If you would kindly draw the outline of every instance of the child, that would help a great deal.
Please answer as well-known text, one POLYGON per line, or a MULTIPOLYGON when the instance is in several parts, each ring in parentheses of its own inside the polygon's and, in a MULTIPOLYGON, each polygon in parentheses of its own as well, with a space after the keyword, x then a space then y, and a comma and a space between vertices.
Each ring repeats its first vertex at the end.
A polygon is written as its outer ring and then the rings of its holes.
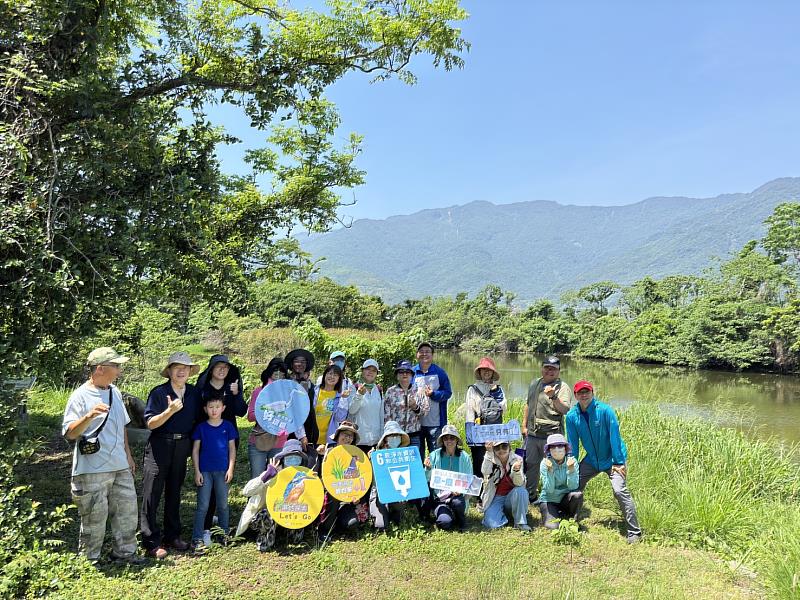
MULTIPOLYGON (((279 471, 286 467, 309 466, 308 457, 302 450, 301 442, 295 439, 289 439, 281 450, 266 466, 266 470, 256 477, 251 479, 243 488, 242 494, 248 497, 248 501, 240 519, 236 532, 237 537, 242 535, 249 529, 254 531, 256 535, 256 545, 259 551, 264 552, 272 548, 275 544, 278 525, 273 520, 266 507, 266 499, 267 489, 279 471)), ((305 529, 289 530, 288 536, 292 542, 296 543, 302 540, 305 529)))
POLYGON ((577 519, 578 513, 583 504, 583 493, 578 491, 579 481, 579 472, 576 459, 571 455, 571 448, 562 434, 552 434, 548 437, 544 448, 545 456, 540 465, 540 479, 542 483, 539 508, 542 516, 542 523, 545 528, 556 530, 559 526, 555 519, 577 519))
POLYGON ((192 435, 193 443, 192 456, 195 472, 195 482, 198 487, 197 506, 195 513, 192 539, 196 552, 202 552, 210 543, 210 532, 204 529, 204 523, 213 491, 216 501, 216 508, 219 525, 227 536, 229 524, 228 493, 228 484, 232 481, 236 454, 237 431, 222 415, 225 408, 225 396, 223 390, 214 390, 206 397, 204 410, 209 419, 197 426, 192 435))
MULTIPOLYGON (((320 534, 320 541, 327 541, 334 530, 339 533, 345 533, 367 520, 369 513, 365 497, 350 503, 343 503, 332 496, 326 491, 324 504, 320 518, 319 530, 320 534)), ((342 421, 332 436, 333 445, 329 445, 325 452, 338 445, 357 445, 359 441, 358 426, 348 421, 342 421)), ((317 470, 321 477, 324 454, 318 461, 317 470)))

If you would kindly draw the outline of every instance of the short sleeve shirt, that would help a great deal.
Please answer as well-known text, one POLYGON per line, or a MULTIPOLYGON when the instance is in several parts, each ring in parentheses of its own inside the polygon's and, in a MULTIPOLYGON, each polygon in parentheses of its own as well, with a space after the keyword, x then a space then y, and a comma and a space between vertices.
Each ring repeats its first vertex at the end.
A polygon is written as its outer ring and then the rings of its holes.
POLYGON ((229 447, 229 442, 238 439, 238 432, 229 421, 223 419, 218 426, 211 425, 207 421, 199 424, 195 429, 192 435, 194 441, 200 440, 199 468, 201 472, 227 471, 228 467, 229 447))
MULTIPOLYGON (((131 422, 119 391, 113 384, 109 389, 113 395, 107 422, 98 436, 100 449, 96 454, 84 455, 79 452, 76 441, 73 457, 72 468, 72 476, 88 473, 105 473, 129 468, 125 446, 125 425, 131 422)), ((99 403, 109 404, 109 390, 100 390, 86 382, 71 394, 64 411, 62 430, 62 435, 65 435, 70 425, 88 413, 99 403)), ((82 434, 83 437, 92 438, 105 419, 105 413, 94 418, 82 434)))

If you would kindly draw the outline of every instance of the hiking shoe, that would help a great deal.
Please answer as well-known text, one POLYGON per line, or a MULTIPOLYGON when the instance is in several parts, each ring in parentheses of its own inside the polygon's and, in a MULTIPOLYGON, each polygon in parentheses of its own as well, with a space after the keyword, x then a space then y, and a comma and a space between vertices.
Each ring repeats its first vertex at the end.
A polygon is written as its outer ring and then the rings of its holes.
POLYGON ((149 549, 147 552, 148 556, 149 556, 158 560, 162 560, 166 558, 168 554, 168 552, 164 547, 160 546, 158 547, 149 549))
POLYGON ((141 566, 147 562, 144 557, 139 556, 135 553, 125 556, 117 556, 112 553, 109 558, 113 562, 119 564, 125 564, 133 566, 141 566))
POLYGON ((210 530, 204 530, 202 538, 202 542, 205 546, 210 547, 212 544, 212 538, 210 530))
POLYGON ((526 524, 522 524, 521 525, 517 525, 513 528, 524 532, 528 532, 532 531, 531 527, 526 524))
POLYGON ((203 540, 199 539, 200 540, 194 540, 191 545, 193 554, 196 555, 203 555, 208 551, 208 547, 204 544, 203 540))
POLYGON ((628 544, 636 544, 640 542, 642 537, 641 534, 629 534, 626 540, 628 544))

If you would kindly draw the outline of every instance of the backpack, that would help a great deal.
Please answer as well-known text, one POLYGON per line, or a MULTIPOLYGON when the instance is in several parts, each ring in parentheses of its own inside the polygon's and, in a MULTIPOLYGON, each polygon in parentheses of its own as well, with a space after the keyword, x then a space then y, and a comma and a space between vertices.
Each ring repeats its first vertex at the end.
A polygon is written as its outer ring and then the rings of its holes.
POLYGON ((503 412, 501 407, 500 400, 490 392, 484 396, 476 385, 471 385, 480 396, 481 394, 480 411, 480 421, 482 425, 488 425, 501 424, 503 412))

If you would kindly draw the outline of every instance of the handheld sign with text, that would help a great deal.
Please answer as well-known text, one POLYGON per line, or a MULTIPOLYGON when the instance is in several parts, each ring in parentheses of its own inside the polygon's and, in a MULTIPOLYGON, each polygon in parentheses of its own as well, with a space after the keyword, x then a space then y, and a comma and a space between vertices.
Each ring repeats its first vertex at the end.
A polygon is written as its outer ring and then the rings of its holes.
POLYGON ((408 446, 403 448, 376 450, 371 454, 371 461, 379 499, 381 503, 385 504, 427 497, 430 493, 417 446, 408 446))
POLYGON ((323 484, 314 472, 304 467, 288 467, 281 470, 275 477, 274 483, 271 483, 267 490, 266 502, 268 511, 277 524, 289 529, 297 529, 305 527, 311 524, 321 512, 324 496, 323 484))
POLYGON ((326 453, 322 467, 322 479, 326 489, 335 498, 343 502, 353 502, 363 497, 370 488, 373 478, 372 467, 365 453, 354 445, 342 445, 329 448, 326 453))
POLYGON ((257 397, 254 411, 257 423, 267 432, 276 435, 283 433, 294 433, 302 426, 308 415, 310 408, 310 403, 308 394, 300 384, 292 380, 276 380, 264 387, 257 397))
POLYGON ((451 492, 455 492, 467 495, 479 496, 481 491, 482 479, 471 474, 467 474, 458 472, 445 470, 436 468, 431 471, 430 488, 437 491, 451 492))
POLYGON ((506 423, 491 425, 474 425, 471 429, 471 444, 478 445, 488 442, 502 441, 509 442, 521 439, 521 429, 518 420, 511 420, 506 423))

